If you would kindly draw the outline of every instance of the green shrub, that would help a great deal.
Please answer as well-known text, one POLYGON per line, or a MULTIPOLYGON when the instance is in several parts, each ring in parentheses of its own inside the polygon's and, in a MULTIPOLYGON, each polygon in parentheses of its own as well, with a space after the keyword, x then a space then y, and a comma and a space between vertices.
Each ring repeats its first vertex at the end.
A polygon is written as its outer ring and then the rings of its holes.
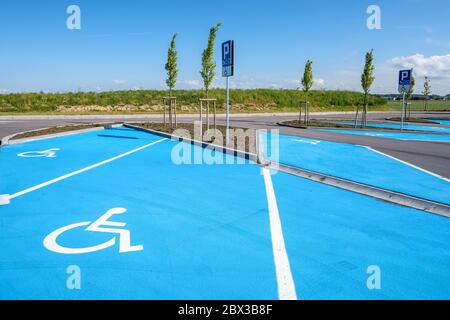
MULTIPOLYGON (((59 106, 86 106, 90 105, 105 106, 130 105, 140 106, 147 105, 162 105, 162 98, 167 95, 167 91, 155 90, 128 90, 130 91, 94 92, 60 93, 28 93, 6 94, 0 95, 0 112, 56 112, 59 106)), ((231 106, 243 111, 247 109, 251 111, 296 111, 301 101, 305 99, 304 92, 297 90, 257 89, 245 90, 240 89, 231 91, 231 106)), ((363 93, 345 91, 310 91, 309 96, 311 111, 332 110, 353 110, 358 102, 363 103, 363 93)), ((197 107, 199 98, 204 97, 204 90, 174 90, 173 95, 177 96, 179 105, 197 107)), ((225 93, 223 89, 212 89, 209 97, 218 99, 217 106, 219 110, 223 110, 225 102, 225 93)), ((381 108, 386 107, 386 101, 378 96, 369 96, 369 106, 381 108)))

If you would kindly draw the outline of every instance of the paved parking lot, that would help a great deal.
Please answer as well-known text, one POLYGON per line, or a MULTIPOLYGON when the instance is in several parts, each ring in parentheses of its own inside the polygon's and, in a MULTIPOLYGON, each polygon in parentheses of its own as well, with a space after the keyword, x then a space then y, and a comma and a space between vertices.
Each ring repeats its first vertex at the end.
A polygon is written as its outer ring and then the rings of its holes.
MULTIPOLYGON (((173 150, 180 144, 151 134, 124 128, 104 130, 7 146, 0 149, 0 193, 5 201, 0 207, 2 222, 0 265, 0 299, 296 299, 446 299, 450 297, 448 271, 450 267, 450 250, 447 244, 450 230, 450 219, 395 205, 279 172, 275 174, 248 161, 238 164, 235 158, 222 154, 224 164, 177 164, 173 157, 173 150), (69 267, 79 267, 82 275, 82 290, 68 290, 66 285, 69 267), (374 266, 382 273, 382 290, 368 290, 367 281, 374 266)), ((298 144, 303 149, 287 150, 281 143, 281 159, 290 160, 288 153, 309 153, 310 144, 298 144)), ((196 151, 205 157, 203 149, 188 145, 194 161, 196 151)), ((317 160, 301 157, 303 163, 317 160)), ((433 196, 440 197, 444 194, 436 190, 433 196)), ((421 179, 427 177, 418 171, 421 179)))

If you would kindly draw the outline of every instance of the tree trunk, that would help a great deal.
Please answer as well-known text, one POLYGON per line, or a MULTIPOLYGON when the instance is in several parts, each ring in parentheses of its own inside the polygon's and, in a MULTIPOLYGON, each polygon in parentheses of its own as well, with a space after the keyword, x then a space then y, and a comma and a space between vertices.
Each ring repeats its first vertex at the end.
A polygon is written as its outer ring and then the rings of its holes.
POLYGON ((167 101, 163 100, 163 117, 164 127, 166 127, 166 102, 167 101))
POLYGON ((367 97, 367 93, 365 93, 364 96, 364 104, 363 121, 362 125, 365 129, 367 126, 367 114, 368 108, 367 97))
POLYGON ((300 100, 299 107, 299 124, 301 124, 302 116, 302 103, 300 100))
POLYGON ((308 92, 306 92, 306 96, 305 109, 305 124, 306 128, 308 126, 309 114, 309 103, 308 101, 309 97, 308 92))
POLYGON ((169 93, 169 117, 170 127, 173 127, 172 122, 172 107, 171 92, 172 91, 170 88, 169 93))
POLYGON ((307 126, 307 101, 305 100, 304 104, 305 108, 304 119, 304 125, 307 126))
POLYGON ((355 116, 354 124, 354 128, 357 128, 357 123, 359 112, 359 101, 357 104, 357 108, 355 116))
MULTIPOLYGON (((209 123, 209 117, 208 112, 209 106, 209 102, 208 100, 206 101, 207 103, 207 107, 206 105, 207 111, 207 123, 209 123)), ((209 88, 206 88, 206 99, 210 99, 209 98, 209 88)), ((202 129, 203 131, 203 128, 202 129)))
POLYGON ((366 101, 365 108, 365 113, 364 126, 366 129, 368 122, 367 118, 368 114, 368 104, 366 101))

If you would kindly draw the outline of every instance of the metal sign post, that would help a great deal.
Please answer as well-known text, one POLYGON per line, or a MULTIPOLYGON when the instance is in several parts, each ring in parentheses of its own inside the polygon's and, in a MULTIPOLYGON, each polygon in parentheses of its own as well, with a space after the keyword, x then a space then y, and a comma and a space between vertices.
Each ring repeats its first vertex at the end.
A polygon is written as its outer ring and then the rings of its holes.
POLYGON ((229 141, 229 77, 226 77, 226 141, 226 145, 228 145, 229 141))
POLYGON ((399 93, 403 94, 402 108, 401 113, 401 131, 403 131, 404 125, 404 117, 405 111, 406 95, 408 91, 409 91, 411 86, 412 70, 401 70, 399 73, 399 85, 398 89, 399 93))
POLYGON ((404 125, 404 118, 405 108, 406 92, 403 92, 402 110, 401 113, 402 111, 401 118, 401 131, 403 131, 404 125))
POLYGON ((234 75, 234 40, 230 40, 222 43, 222 76, 226 78, 226 131, 225 135, 226 135, 225 141, 227 146, 229 142, 229 78, 234 75))

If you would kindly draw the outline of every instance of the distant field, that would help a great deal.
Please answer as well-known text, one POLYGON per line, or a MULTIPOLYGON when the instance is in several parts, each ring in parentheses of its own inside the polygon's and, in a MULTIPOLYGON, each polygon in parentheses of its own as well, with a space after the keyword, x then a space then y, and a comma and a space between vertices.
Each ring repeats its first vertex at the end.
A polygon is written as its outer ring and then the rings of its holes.
MULTIPOLYGON (((428 104, 428 111, 450 111, 450 101, 429 101, 428 104)), ((416 111, 421 111, 425 110, 425 103, 424 101, 416 100, 412 100, 411 110, 416 111)), ((401 108, 402 102, 400 101, 388 101, 387 106, 391 107, 389 108, 400 110, 401 108)))
MULTIPOLYGON (((159 113, 163 111, 162 99, 169 94, 165 91, 151 90, 135 90, 129 91, 70 93, 47 94, 43 93, 0 94, 0 114, 71 114, 152 113, 159 113)), ((235 113, 254 112, 298 112, 300 103, 306 97, 302 91, 294 90, 255 89, 251 90, 231 90, 231 111, 235 113)), ((310 106, 310 111, 354 111, 356 103, 360 102, 364 99, 361 93, 345 91, 312 91, 309 96, 310 106)), ((204 98, 204 92, 199 90, 177 90, 172 94, 178 98, 178 112, 185 113, 195 113, 199 111, 199 98, 204 98)), ((390 110, 385 100, 377 96, 370 96, 369 103, 369 110, 390 110)), ((217 112, 223 112, 225 103, 225 91, 221 89, 210 90, 210 98, 217 98, 217 112)))

